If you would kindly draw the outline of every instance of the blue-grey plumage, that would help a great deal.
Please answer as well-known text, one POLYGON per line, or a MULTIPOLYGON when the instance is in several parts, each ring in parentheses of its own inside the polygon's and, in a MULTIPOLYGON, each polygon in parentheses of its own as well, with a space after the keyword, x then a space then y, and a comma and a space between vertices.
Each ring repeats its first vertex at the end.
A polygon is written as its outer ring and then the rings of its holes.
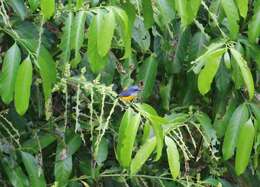
POLYGON ((123 91, 119 94, 119 97, 125 97, 137 95, 139 91, 140 91, 142 90, 138 87, 140 86, 135 85, 133 86, 131 86, 127 89, 123 91))

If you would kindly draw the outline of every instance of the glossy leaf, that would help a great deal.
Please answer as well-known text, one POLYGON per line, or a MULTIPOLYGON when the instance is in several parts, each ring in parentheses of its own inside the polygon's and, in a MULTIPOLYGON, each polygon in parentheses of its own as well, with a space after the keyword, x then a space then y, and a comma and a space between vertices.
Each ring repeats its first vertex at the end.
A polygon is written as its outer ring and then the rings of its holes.
POLYGON ((147 29, 151 28, 154 23, 153 12, 152 4, 151 0, 144 0, 142 1, 143 15, 145 28, 147 29))
POLYGON ((166 136, 165 138, 165 142, 167 147, 167 154, 168 162, 171 173, 172 176, 174 180, 180 175, 180 168, 179 153, 176 145, 174 141, 170 138, 166 136))
POLYGON ((21 53, 19 48, 16 43, 10 48, 9 48, 5 55, 4 60, 2 67, 2 71, 0 77, 0 91, 1 97, 3 101, 5 104, 9 104, 13 99, 13 97, 15 86, 15 82, 19 65, 21 60, 21 53))
POLYGON ((244 81, 246 86, 249 93, 249 99, 252 99, 254 96, 254 81, 252 75, 248 66, 247 67, 247 63, 241 55, 236 49, 232 48, 231 47, 231 52, 239 67, 242 74, 243 78, 244 81))
POLYGON ((241 124, 244 124, 248 119, 249 114, 248 113, 247 106, 244 104, 243 104, 238 107, 237 108, 232 115, 228 125, 225 133, 223 145, 222 150, 224 159, 227 160, 233 156, 235 148, 236 148, 239 131, 241 124))
POLYGON ((227 17, 229 27, 230 35, 231 39, 236 39, 239 31, 239 23, 238 25, 239 17, 238 10, 234 1, 235 0, 221 0, 221 3, 225 13, 227 17))
POLYGON ((143 165, 147 160, 155 148, 156 144, 156 139, 154 138, 150 138, 152 139, 147 140, 140 148, 137 152, 134 158, 131 163, 130 172, 131 175, 135 175, 141 168, 143 165))
POLYGON ((15 102, 15 106, 16 110, 19 115, 22 115, 27 111, 29 104, 31 90, 32 78, 32 74, 33 68, 32 70, 32 65, 31 61, 29 57, 27 57, 22 63, 19 67, 18 70, 16 78, 15 87, 15 97, 14 95, 15 102))
POLYGON ((118 143, 117 148, 117 158, 119 162, 122 167, 127 168, 129 167, 132 159, 132 154, 134 146, 135 139, 139 125, 141 119, 140 114, 137 114, 130 109, 128 109, 125 113, 121 121, 119 129, 118 143))
POLYGON ((71 37, 71 49, 73 49, 75 50, 75 54, 74 59, 72 59, 71 63, 72 67, 74 67, 75 68, 81 60, 80 50, 83 44, 84 38, 84 32, 86 17, 86 12, 84 11, 79 11, 75 17, 74 18, 73 23, 73 27, 71 37))
POLYGON ((104 57, 109 51, 111 47, 111 44, 115 28, 116 25, 115 18, 114 14, 112 10, 111 10, 107 12, 109 13, 104 13, 103 11, 99 11, 97 15, 97 46, 98 52, 101 57, 104 57))
POLYGON ((204 95, 210 90, 211 86, 211 84, 217 72, 220 62, 222 56, 226 50, 227 49, 220 49, 211 54, 205 59, 206 63, 204 67, 199 74, 198 79, 198 88, 201 94, 204 95))
POLYGON ((260 1, 255 1, 254 4, 254 8, 253 15, 248 25, 248 33, 249 41, 252 43, 256 43, 258 42, 258 38, 260 34, 260 1))
POLYGON ((152 55, 146 59, 143 63, 139 71, 137 76, 139 81, 143 81, 144 85, 144 87, 141 94, 144 99, 148 99, 149 97, 152 93, 154 86, 157 73, 158 62, 157 62, 156 58, 152 55))
POLYGON ((22 160, 28 175, 30 180, 30 186, 33 187, 45 187, 46 185, 46 183, 42 169, 36 159, 30 154, 25 152, 21 152, 22 158, 22 160))
POLYGON ((55 12, 55 0, 40 0, 41 4, 40 2, 41 11, 43 15, 46 20, 50 19, 54 14, 55 12))
POLYGON ((251 119, 250 118, 247 122, 242 124, 240 128, 237 143, 237 147, 235 161, 235 170, 237 175, 238 175, 242 174, 245 170, 249 162, 250 157, 253 146, 254 139, 255 133, 255 129, 251 119))

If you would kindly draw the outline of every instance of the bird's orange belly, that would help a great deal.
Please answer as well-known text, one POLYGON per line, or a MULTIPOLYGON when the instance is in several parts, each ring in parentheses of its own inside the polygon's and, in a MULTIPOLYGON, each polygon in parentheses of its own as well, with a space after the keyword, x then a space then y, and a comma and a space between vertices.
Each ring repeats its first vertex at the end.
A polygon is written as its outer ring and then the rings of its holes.
POLYGON ((129 102, 136 98, 136 96, 122 96, 124 97, 119 97, 124 101, 129 102))

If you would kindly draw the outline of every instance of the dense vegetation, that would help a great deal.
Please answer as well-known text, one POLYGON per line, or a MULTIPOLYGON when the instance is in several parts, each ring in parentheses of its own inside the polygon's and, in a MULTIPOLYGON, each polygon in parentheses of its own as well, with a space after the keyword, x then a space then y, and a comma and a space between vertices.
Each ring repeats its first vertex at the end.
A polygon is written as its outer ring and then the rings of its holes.
POLYGON ((0 85, 0 186, 30 187, 97 186, 156 186, 260 186, 259 156, 260 152, 260 47, 258 41, 260 34, 260 0, 95 0, 0 0, 0 60, 1 64, 0 85), (118 96, 119 92, 133 85, 138 85, 142 90, 134 102, 124 102, 118 96))

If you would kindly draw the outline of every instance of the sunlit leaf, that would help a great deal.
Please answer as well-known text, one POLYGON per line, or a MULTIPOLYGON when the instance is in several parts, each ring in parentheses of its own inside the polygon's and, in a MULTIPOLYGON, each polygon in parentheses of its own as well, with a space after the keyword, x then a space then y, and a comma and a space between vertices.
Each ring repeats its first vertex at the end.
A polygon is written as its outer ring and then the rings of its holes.
POLYGON ((55 0, 40 0, 41 3, 40 4, 42 15, 43 13, 44 18, 48 20, 49 19, 54 15, 55 11, 55 0))

